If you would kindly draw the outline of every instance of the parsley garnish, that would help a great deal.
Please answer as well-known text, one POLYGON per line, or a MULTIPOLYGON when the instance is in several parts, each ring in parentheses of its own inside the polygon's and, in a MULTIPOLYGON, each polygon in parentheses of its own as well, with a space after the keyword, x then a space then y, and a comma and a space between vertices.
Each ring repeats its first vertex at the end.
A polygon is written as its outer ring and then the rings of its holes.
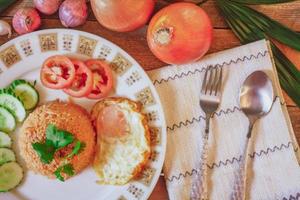
MULTIPOLYGON (((64 173, 70 176, 73 176, 74 174, 74 170, 73 166, 69 163, 70 164, 66 164, 58 168, 54 173, 56 176, 60 181, 64 181, 64 179, 61 173, 64 173)), ((85 147, 85 143, 79 142, 81 141, 76 141, 75 145, 72 151, 66 158, 71 158, 76 155, 80 153, 84 148, 85 147)))
POLYGON ((81 150, 84 146, 82 142, 78 141, 76 141, 75 145, 72 151, 67 157, 67 158, 71 158, 75 155, 79 154, 81 150))
MULTIPOLYGON (((66 131, 58 129, 55 125, 51 124, 49 124, 46 130, 46 139, 44 143, 37 142, 32 144, 33 149, 35 150, 43 163, 49 164, 54 159, 54 155, 56 151, 74 142, 75 142, 74 148, 73 149, 71 153, 64 158, 66 160, 80 153, 85 146, 85 144, 79 141, 74 139, 74 136, 70 133, 66 131)), ((70 176, 74 175, 74 169, 72 165, 73 164, 68 163, 59 167, 54 173, 59 180, 64 181, 64 179, 61 173, 64 173, 70 176)))
POLYGON ((53 160, 54 155, 55 151, 59 150, 59 149, 64 147, 73 142, 74 138, 74 136, 70 133, 66 131, 57 129, 55 125, 49 124, 46 130, 46 139, 45 143, 39 143, 41 142, 33 143, 32 145, 33 149, 37 152, 42 162, 48 164, 53 160))
POLYGON ((66 164, 62 166, 61 166, 58 168, 57 169, 54 173, 56 175, 57 179, 61 180, 59 181, 64 181, 64 179, 62 175, 61 174, 62 172, 70 176, 73 176, 74 174, 74 169, 72 165, 73 164, 67 163, 69 164, 66 164))
POLYGON ((54 125, 50 124, 49 124, 46 130, 46 143, 50 143, 56 150, 62 148, 66 146, 74 141, 74 136, 70 133, 66 131, 57 129, 54 125))
POLYGON ((43 163, 49 164, 53 159, 55 151, 55 148, 53 146, 46 143, 45 144, 39 143, 35 143, 33 144, 32 145, 33 149, 35 150, 43 163))

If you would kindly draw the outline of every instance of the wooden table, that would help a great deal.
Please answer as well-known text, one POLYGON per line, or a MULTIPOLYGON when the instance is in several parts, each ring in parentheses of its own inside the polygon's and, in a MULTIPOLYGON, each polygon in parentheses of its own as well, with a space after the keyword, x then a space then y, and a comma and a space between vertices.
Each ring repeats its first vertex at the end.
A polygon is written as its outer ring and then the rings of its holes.
MULTIPOLYGON (((131 55, 143 66, 145 70, 148 70, 162 67, 166 65, 154 57, 148 48, 146 38, 146 34, 147 26, 136 31, 128 33, 118 33, 110 31, 104 28, 98 23, 90 10, 90 14, 87 23, 75 29, 81 30, 95 34, 105 38, 118 45, 131 55)), ((238 40, 229 29, 219 12, 214 1, 213 0, 209 0, 202 5, 209 15, 212 21, 214 28, 214 40, 210 52, 215 52, 241 45, 238 40)), ((300 1, 296 1, 291 3, 263 6, 254 6, 256 9, 265 13, 269 16, 283 23, 289 27, 297 31, 300 31, 300 1)), ((288 98, 286 98, 289 113, 297 139, 300 143, 300 109, 288 98)), ((32 6, 32 0, 20 0, 3 13, 0 14, 2 19, 6 20, 11 24, 12 17, 18 8, 28 6, 32 6)), ((150 198, 152 200, 164 200, 168 199, 168 195, 166 189, 163 177, 161 177, 158 182, 150 198)), ((57 14, 50 16, 46 16, 42 15, 42 25, 41 29, 57 28, 61 28, 63 27, 60 22, 57 14)), ((168 4, 160 0, 157 1, 156 11, 168 4)), ((8 41, 9 40, 5 37, 0 37, 0 45, 8 41)), ((18 36, 14 32, 13 37, 18 36)))

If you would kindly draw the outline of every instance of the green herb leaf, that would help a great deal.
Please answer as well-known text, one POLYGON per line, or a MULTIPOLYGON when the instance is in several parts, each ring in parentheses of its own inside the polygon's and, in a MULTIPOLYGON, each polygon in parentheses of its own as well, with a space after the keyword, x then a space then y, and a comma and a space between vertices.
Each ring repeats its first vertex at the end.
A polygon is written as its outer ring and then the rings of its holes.
POLYGON ((46 130, 46 143, 48 144, 52 144, 56 150, 57 149, 64 147, 73 142, 74 138, 74 136, 70 133, 66 131, 62 130, 58 130, 55 125, 51 124, 49 124, 46 130))
POLYGON ((62 175, 62 173, 64 173, 69 176, 73 176, 75 174, 74 169, 72 165, 73 164, 67 163, 69 164, 66 164, 62 166, 61 166, 58 168, 57 169, 54 173, 54 174, 58 180, 63 181, 64 181, 64 179, 62 175))
POLYGON ((231 1, 237 2, 243 4, 271 4, 284 3, 293 1, 295 0, 233 0, 231 1))
POLYGON ((75 174, 74 169, 72 165, 72 164, 69 163, 69 164, 64 165, 63 168, 62 172, 70 176, 73 176, 75 174))
POLYGON ((72 151, 67 157, 68 158, 70 158, 74 156, 75 155, 79 154, 82 148, 85 146, 84 143, 80 142, 81 141, 76 141, 75 145, 72 151))
POLYGON ((64 179, 62 175, 61 176, 62 168, 63 167, 61 167, 57 168, 57 169, 54 173, 54 174, 58 180, 62 181, 63 183, 64 181, 64 179))
POLYGON ((33 143, 32 146, 33 148, 37 153, 43 163, 49 164, 53 159, 55 151, 55 148, 53 146, 46 143, 33 143))
MULTIPOLYGON (((64 147, 73 142, 74 142, 74 136, 70 133, 66 131, 57 129, 55 125, 51 124, 49 124, 46 130, 46 139, 45 143, 36 143, 32 144, 33 149, 36 151, 40 158, 42 162, 48 164, 53 160, 55 152, 59 149, 64 147)), ((57 169, 54 173, 57 179, 61 180, 59 181, 64 181, 64 177, 62 176, 62 172, 63 173, 69 176, 73 176, 75 172, 73 167, 72 164, 68 163, 57 168, 57 169)), ((73 156, 78 154, 85 146, 85 144, 79 141, 76 141, 74 147, 72 151, 67 157, 68 158, 72 158, 73 156)), ((64 159, 65 163, 67 160, 65 157, 64 159)))
POLYGON ((60 130, 57 129, 55 125, 50 124, 47 126, 46 133, 46 139, 45 143, 36 143, 32 144, 33 149, 36 151, 40 158, 42 162, 48 164, 53 160, 55 151, 66 146, 74 141, 74 136, 70 133, 66 131, 60 130))

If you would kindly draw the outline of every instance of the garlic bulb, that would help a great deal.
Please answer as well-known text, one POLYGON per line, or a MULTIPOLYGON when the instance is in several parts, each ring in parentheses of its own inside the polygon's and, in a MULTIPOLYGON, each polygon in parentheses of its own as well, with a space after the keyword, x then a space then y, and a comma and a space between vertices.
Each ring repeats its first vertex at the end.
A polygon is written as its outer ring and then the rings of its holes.
POLYGON ((10 38, 12 34, 11 27, 6 21, 0 20, 0 34, 1 36, 6 35, 8 35, 8 38, 10 38))

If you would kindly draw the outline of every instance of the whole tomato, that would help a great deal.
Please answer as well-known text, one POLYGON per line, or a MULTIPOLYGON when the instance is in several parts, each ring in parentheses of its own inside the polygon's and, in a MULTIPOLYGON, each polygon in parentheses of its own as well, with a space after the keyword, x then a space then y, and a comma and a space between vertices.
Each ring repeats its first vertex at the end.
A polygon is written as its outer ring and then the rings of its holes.
POLYGON ((152 19, 149 25, 147 36, 148 45, 150 49, 156 57, 165 62, 171 64, 182 64, 194 61, 200 58, 209 50, 212 40, 212 36, 213 30, 210 19, 204 10, 198 6, 192 3, 180 2, 182 3, 175 3, 168 6, 159 11, 152 19))
POLYGON ((91 0, 91 5, 94 13, 96 17, 100 24, 109 29, 115 31, 119 32, 123 32, 132 31, 146 24, 148 21, 152 13, 154 8, 155 2, 154 0, 91 0))

